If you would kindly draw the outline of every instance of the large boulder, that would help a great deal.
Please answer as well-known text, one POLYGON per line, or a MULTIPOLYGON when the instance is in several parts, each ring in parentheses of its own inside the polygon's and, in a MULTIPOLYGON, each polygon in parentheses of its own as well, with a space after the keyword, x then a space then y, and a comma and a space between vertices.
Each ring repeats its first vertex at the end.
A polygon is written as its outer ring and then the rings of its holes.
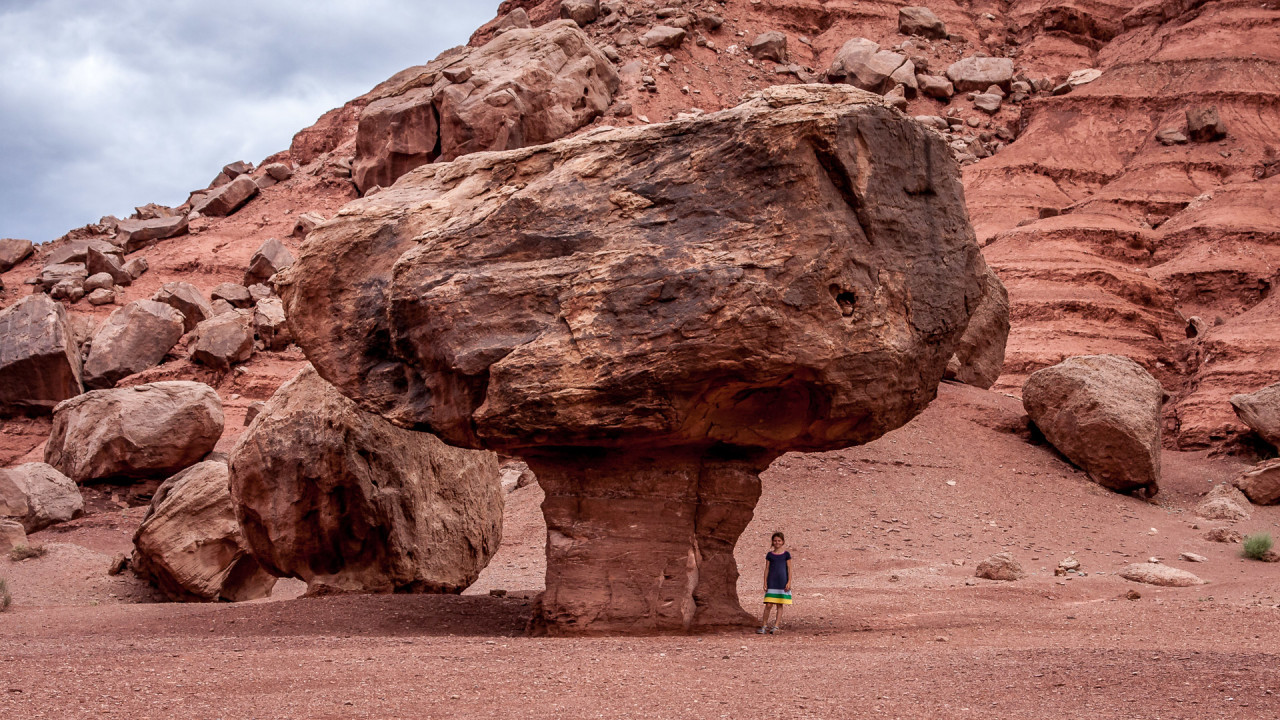
POLYGON ((1260 505, 1271 505, 1280 504, 1280 459, 1272 459, 1261 463, 1243 474, 1234 481, 1235 486, 1246 496, 1250 502, 1260 505))
POLYGON ((947 378, 985 389, 989 389, 999 377, 1003 367, 1006 345, 1010 329, 1008 292, 994 272, 988 266, 984 273, 983 293, 979 305, 974 311, 955 353, 948 364, 946 374, 947 378))
POLYGON ((198 324, 214 315, 211 305, 198 288, 188 282, 174 281, 163 284, 159 290, 152 296, 152 300, 169 305, 183 315, 183 333, 192 331, 198 324))
POLYGON ((846 86, 800 85, 767 88, 736 108, 676 123, 604 130, 538 147, 472 156, 415 170, 390 189, 350 204, 307 238, 296 264, 277 278, 295 338, 321 374, 345 395, 402 426, 430 430, 450 444, 524 456, 548 495, 543 507, 549 528, 547 588, 539 616, 550 628, 632 630, 674 629, 750 621, 737 602, 733 547, 760 493, 758 473, 783 451, 832 449, 869 441, 907 422, 930 401, 982 291, 982 263, 967 216, 956 165, 942 137, 885 106, 880 98, 846 86))
POLYGON ((247 287, 256 284, 265 283, 268 279, 279 271, 292 265, 294 258, 288 249, 276 238, 268 238, 252 256, 249 267, 244 276, 243 285, 247 287))
POLYGON ((849 84, 861 89, 878 93, 884 93, 893 87, 892 75, 909 60, 903 55, 880 49, 879 44, 864 38, 854 38, 845 43, 837 52, 827 72, 829 82, 849 84))
POLYGON ((1100 485, 1121 492, 1144 490, 1151 495, 1157 492, 1160 473, 1162 387, 1147 371, 1129 358, 1111 355, 1073 357, 1059 364, 1033 373, 1023 386, 1023 404, 1029 416, 1048 441, 1100 485))
POLYGON ((178 236, 184 234, 188 231, 189 222, 185 213, 180 215, 142 220, 120 220, 117 225, 115 241, 127 253, 131 253, 155 243, 160 240, 178 236))
POLYGON ((222 433, 224 418, 220 399, 213 389, 201 383, 185 381, 166 381, 125 388, 91 391, 60 404, 54 409, 52 432, 45 448, 45 461, 78 483, 94 480, 166 477, 197 462, 211 451, 222 433))
POLYGON ((255 554, 275 573, 305 580, 312 591, 458 592, 472 584, 500 545, 503 506, 495 454, 449 447, 430 434, 405 430, 359 408, 307 367, 277 392, 238 441, 231 453, 231 486, 246 535, 255 554))
POLYGON ((374 186, 388 187, 407 171, 438 159, 449 160, 471 152, 509 149, 549 142, 571 133, 606 112, 620 81, 612 64, 572 20, 559 20, 534 28, 508 30, 482 46, 449 53, 427 65, 402 71, 374 91, 378 98, 364 109, 359 120, 353 178, 361 193, 374 186))
POLYGON ((215 370, 226 371, 233 366, 249 359, 254 351, 253 334, 249 329, 247 321, 235 310, 200 322, 195 331, 197 339, 191 355, 192 360, 215 370))
POLYGON ((560 17, 573 20, 580 26, 584 26, 596 20, 600 13, 600 5, 599 0, 560 0, 560 17))
POLYGON ((137 575, 149 580, 172 600, 180 602, 243 601, 269 596, 277 578, 265 572, 251 553, 240 529, 231 497, 227 464, 216 461, 205 461, 192 466, 166 480, 155 493, 147 514, 134 536, 135 549, 130 565, 137 575))
POLYGON ((898 29, 901 34, 914 35, 937 39, 946 38, 947 34, 945 23, 935 15, 932 10, 926 7, 914 6, 899 8, 898 29))
POLYGON ((81 360, 64 307, 44 294, 34 294, 26 297, 0 312, 0 415, 18 413, 48 413, 60 402, 81 393, 81 360))
POLYGON ((22 523, 26 533, 34 533, 51 525, 71 520, 83 514, 83 499, 75 483, 52 466, 39 462, 32 462, 0 470, 0 516, 22 523))
POLYGON ((93 335, 89 355, 85 362, 83 375, 85 386, 91 389, 112 388, 120 379, 158 365, 184 334, 184 315, 170 305, 152 300, 137 300, 114 311, 93 335))
POLYGON ((1280 448, 1280 382, 1262 388, 1252 393, 1234 395, 1230 397, 1230 402, 1238 418, 1265 441, 1274 447, 1280 448))
POLYGON ((966 57, 952 64, 946 69, 946 74, 957 92, 983 91, 993 85, 999 86, 1008 93, 1014 72, 1013 60, 1008 58, 978 57, 966 57))
POLYGON ((8 271, 31 255, 33 251, 33 244, 30 240, 7 238, 0 238, 0 273, 8 271))
POLYGON ((230 182, 212 191, 196 204, 193 209, 202 215, 211 216, 228 216, 234 213, 259 193, 259 187, 252 177, 248 175, 241 175, 230 182))

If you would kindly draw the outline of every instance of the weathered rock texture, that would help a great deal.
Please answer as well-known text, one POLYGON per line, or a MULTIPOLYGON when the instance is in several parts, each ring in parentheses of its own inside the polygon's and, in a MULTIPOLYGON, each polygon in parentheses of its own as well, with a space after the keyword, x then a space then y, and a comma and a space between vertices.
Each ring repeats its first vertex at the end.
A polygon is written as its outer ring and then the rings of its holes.
POLYGON ((493 453, 449 447, 430 434, 400 429, 344 397, 309 366, 277 392, 239 440, 231 453, 232 491, 250 546, 272 572, 305 580, 311 592, 345 591, 402 592, 460 592, 473 582, 500 545, 503 503, 499 487, 497 458, 493 453))
POLYGON ((201 383, 186 381, 167 381, 125 388, 92 391, 62 403, 55 408, 51 434, 45 450, 45 461, 78 483, 93 480, 162 477, 168 476, 197 462, 212 450, 222 433, 224 420, 221 401, 213 389, 201 383))
POLYGON ((387 187, 407 171, 438 159, 449 160, 471 152, 510 149, 547 142, 563 137, 601 115, 609 106, 620 81, 611 63, 571 20, 558 20, 536 28, 511 29, 481 47, 448 53, 427 65, 401 71, 377 88, 360 118, 352 177, 362 192, 376 185, 387 187))
POLYGON ((114 311, 94 334, 89 354, 84 365, 84 383, 88 389, 112 388, 119 380, 159 364, 168 352, 183 335, 185 318, 183 314, 170 305, 152 300, 138 300, 114 311))
POLYGON ((1238 418, 1273 447, 1280 448, 1280 383, 1276 383, 1247 394, 1231 395, 1230 402, 1238 418))
POLYGON ((940 137, 882 105, 880 99, 848 87, 794 86, 768 89, 737 108, 689 121, 594 133, 536 148, 470 157, 418 169, 384 192, 352 204, 310 237, 280 286, 294 336, 322 375, 363 406, 407 427, 430 429, 452 444, 523 455, 547 492, 548 582, 541 615, 554 626, 599 629, 673 629, 746 620, 736 598, 732 548, 759 494, 758 472, 784 450, 827 450, 868 441, 906 422, 930 401, 981 293, 981 260, 968 226, 954 162, 940 137))
POLYGON ((52 525, 79 517, 83 511, 83 499, 75 483, 54 468, 44 463, 35 462, 23 464, 0 470, 0 516, 22 523, 26 533, 33 533, 52 525))
POLYGON ((1120 356, 1100 355, 1075 357, 1032 374, 1023 387, 1023 402, 1029 416, 1048 441, 1100 485, 1122 492, 1144 490, 1151 494, 1157 493, 1160 474, 1160 416, 1163 394, 1160 384, 1135 362, 1120 356))
POLYGON ((181 602, 242 601, 269 596, 277 579, 264 571, 250 552, 242 534, 231 499, 227 464, 216 461, 207 461, 193 465, 165 481, 154 495, 150 509, 134 536, 135 550, 130 564, 136 574, 151 581, 172 600, 181 602))
POLYGON ((26 297, 0 312, 0 415, 16 413, 48 413, 60 402, 81 393, 81 363, 79 351, 72 336, 64 307, 42 293, 26 297))
POLYGON ((946 377, 985 389, 991 388, 1000 375, 1003 367, 1006 343, 1010 329, 1008 293, 1001 281, 990 268, 985 268, 983 293, 956 351, 947 366, 946 377))

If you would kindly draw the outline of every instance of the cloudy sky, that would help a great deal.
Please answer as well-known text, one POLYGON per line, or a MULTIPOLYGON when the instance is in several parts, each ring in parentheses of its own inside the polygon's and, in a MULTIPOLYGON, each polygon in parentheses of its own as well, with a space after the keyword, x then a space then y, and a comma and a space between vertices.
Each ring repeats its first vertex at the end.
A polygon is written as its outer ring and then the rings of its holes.
POLYGON ((107 214, 125 216, 147 201, 176 206, 186 199, 188 191, 208 184, 225 163, 241 159, 256 163, 269 154, 287 148, 294 133, 311 124, 320 114, 361 94, 400 69, 430 60, 445 48, 464 43, 475 28, 495 15, 498 0, 15 0, 0 0, 0 236, 46 241, 107 214))

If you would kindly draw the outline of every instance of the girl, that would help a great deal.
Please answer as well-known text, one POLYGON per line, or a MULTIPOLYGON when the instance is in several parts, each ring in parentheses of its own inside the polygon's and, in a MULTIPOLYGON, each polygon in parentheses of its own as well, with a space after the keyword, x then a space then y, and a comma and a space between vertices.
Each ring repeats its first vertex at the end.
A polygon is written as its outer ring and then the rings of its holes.
POLYGON ((782 606, 792 604, 791 593, 791 554, 784 549, 786 536, 781 532, 774 532, 771 538, 772 551, 767 553, 765 558, 764 575, 765 594, 761 628, 756 633, 761 634, 778 632, 782 606), (771 606, 775 610, 773 627, 769 628, 768 619, 771 606))

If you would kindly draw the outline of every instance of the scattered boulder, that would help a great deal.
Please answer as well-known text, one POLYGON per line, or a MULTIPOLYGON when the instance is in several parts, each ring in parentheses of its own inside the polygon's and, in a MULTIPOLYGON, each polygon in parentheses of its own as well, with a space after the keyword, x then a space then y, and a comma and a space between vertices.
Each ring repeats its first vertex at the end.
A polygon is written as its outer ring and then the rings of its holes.
POLYGON ((1187 571, 1161 564, 1148 562, 1131 564, 1118 571, 1119 576, 1127 580, 1140 583, 1169 587, 1186 587, 1207 584, 1207 582, 1187 571))
POLYGON ((291 337, 286 320, 282 301, 278 298, 265 298, 257 302, 254 315, 254 327, 256 335, 263 343, 266 350, 277 351, 285 349, 291 343, 291 337))
POLYGON ((849 84, 861 89, 882 94, 892 88, 892 76, 907 60, 905 56, 894 52, 881 50, 878 44, 864 38, 853 38, 844 44, 836 54, 827 72, 827 78, 830 82, 849 84))
POLYGON ((77 302, 84 297, 85 292, 82 279, 65 279, 54 285, 49 294, 52 298, 60 300, 65 299, 72 303, 77 302))
POLYGON ((1253 503, 1259 505, 1271 505, 1280 504, 1280 459, 1272 459, 1261 463, 1252 469, 1246 472, 1234 481, 1236 487, 1253 503))
POLYGON ((908 421, 931 399, 981 293, 982 269, 954 159, 940 136, 885 106, 881 98, 844 85, 781 85, 751 95, 740 107, 672 123, 605 129, 575 139, 426 166, 400 179, 394 191, 359 201, 309 236, 295 264, 277 278, 296 343, 341 393, 402 426, 429 428, 451 445, 497 450, 528 462, 546 494, 548 569, 538 623, 564 629, 673 630, 753 621, 737 602, 733 548, 759 496, 759 472, 783 451, 831 449, 869 441, 908 421), (769 208, 794 208, 786 233, 777 232, 769 208), (704 212, 708 195, 723 200, 713 219, 704 212), (687 165, 688 157, 734 159, 687 165))
POLYGON ((189 221, 185 214, 168 217, 162 217, 145 220, 120 220, 116 228, 115 242, 127 253, 135 252, 160 240, 174 237, 187 233, 189 228, 189 221))
POLYGON ((186 381, 166 381, 125 388, 91 391, 61 403, 54 410, 52 431, 45 449, 45 461, 78 483, 94 480, 166 477, 197 462, 212 450, 223 430, 222 404, 216 392, 205 384, 186 381))
POLYGON ((757 61, 764 60, 771 60, 776 63, 782 64, 786 63, 787 53, 787 36, 779 31, 770 31, 757 35, 748 47, 748 51, 757 61))
POLYGON ((170 305, 151 300, 137 300, 114 311, 94 334, 89 354, 84 364, 83 381, 88 389, 100 389, 112 387, 121 379, 158 365, 184 334, 184 316, 170 305))
POLYGON ((973 101, 974 107, 989 114, 994 114, 999 111, 1002 104, 1002 99, 1000 95, 988 93, 980 93, 975 95, 973 101))
POLYGON ((1025 573, 1016 559, 1009 552, 1002 552, 993 555, 980 562, 975 569, 975 576, 981 578, 1000 581, 1013 581, 1024 577, 1025 573))
POLYGON ((229 282, 219 283, 211 292, 210 296, 213 301, 224 300, 236 308, 248 308, 252 306, 254 301, 248 290, 244 285, 229 282))
POLYGON ((1065 82, 1074 88, 1082 85, 1091 83, 1101 77, 1102 71, 1095 68, 1087 68, 1074 71, 1069 74, 1065 82))
POLYGON ((0 273, 8 271, 31 255, 34 247, 31 241, 22 239, 2 238, 0 242, 0 273))
POLYGON ((229 179, 234 179, 240 176, 253 172, 254 166, 250 162, 241 160, 225 165, 222 170, 222 174, 229 179))
POLYGON ((1191 552, 1181 552, 1179 558, 1185 562, 1200 563, 1208 562, 1208 557, 1191 552))
POLYGON ((390 187, 399 177, 418 166, 475 152, 510 149, 549 142, 572 133, 608 111, 620 81, 614 66, 573 21, 557 20, 534 28, 509 30, 484 45, 441 56, 430 64, 401 72, 375 90, 377 98, 360 113, 352 178, 363 194, 375 186, 390 187), (466 66, 473 75, 457 84, 444 75, 443 69, 466 66))
POLYGON ((957 92, 982 91, 992 85, 997 85, 1006 90, 1010 88, 1014 72, 1012 58, 968 57, 951 64, 945 73, 957 92))
POLYGON ((954 354, 948 363, 945 378, 988 390, 995 383, 1003 369, 1006 346, 1010 328, 1008 291, 989 265, 985 270, 982 298, 970 318, 968 326, 954 354))
POLYGON ((499 471, 499 480, 502 490, 508 493, 536 483, 536 476, 525 462, 517 460, 512 460, 503 463, 499 471))
POLYGON ((128 286, 132 284, 133 278, 125 268, 118 255, 103 253, 94 248, 90 248, 87 252, 86 261, 86 269, 90 276, 105 273, 111 277, 115 285, 128 286))
POLYGON ((460 592, 473 582, 500 545, 503 507, 495 454, 449 447, 431 434, 405 430, 358 408, 308 366, 277 391, 230 452, 231 488, 250 546, 266 567, 276 574, 304 579, 312 593, 333 591, 396 592, 460 592))
POLYGON ((296 237, 304 237, 310 233, 313 229, 325 221, 324 217, 318 213, 314 212, 305 212, 298 217, 292 229, 292 235, 296 237))
POLYGON ((15 548, 27 544, 27 538, 22 524, 14 520, 0 518, 0 553, 6 554, 15 548))
POLYGON ((198 288, 187 282, 176 281, 166 283, 152 296, 152 300, 169 305, 183 315, 183 332, 191 332, 200 322, 213 316, 214 312, 210 302, 206 300, 198 288))
POLYGON ((217 315, 200 323, 195 331, 198 338, 191 356, 192 360, 216 370, 227 371, 234 365, 248 360, 252 356, 254 349, 253 336, 237 312, 233 312, 217 315))
POLYGON ((69 282, 81 287, 89 274, 86 267, 83 263, 63 263, 46 265, 42 270, 37 279, 38 284, 47 292, 51 292, 56 286, 69 282))
POLYGON ((107 254, 118 254, 122 251, 116 246, 103 240, 92 239, 88 240, 75 240, 60 245, 52 250, 45 260, 46 265, 77 264, 82 264, 86 263, 89 249, 92 248, 107 254))
POLYGON ((292 177, 293 170, 288 164, 276 162, 265 165, 262 169, 265 175, 278 182, 282 182, 292 177))
POLYGON ((1227 137, 1227 129, 1220 117, 1216 106, 1200 106, 1189 108, 1186 113, 1188 135, 1192 141, 1200 143, 1217 141, 1227 137))
POLYGON ((944 77, 932 75, 922 75, 917 76, 919 92, 928 97, 946 101, 953 97, 955 91, 952 83, 944 77))
POLYGON ((1156 135, 1157 141, 1166 146, 1182 144, 1186 144, 1188 140, 1187 136, 1178 128, 1167 128, 1159 131, 1156 135))
POLYGON ((87 302, 91 305, 96 306, 111 304, 115 303, 117 296, 114 289, 106 288, 100 288, 90 291, 86 298, 87 302))
POLYGON ((136 280, 148 271, 149 267, 147 260, 143 257, 137 257, 126 262, 123 267, 132 279, 136 280))
POLYGON ((29 413, 47 414, 60 402, 81 393, 81 357, 73 336, 65 308, 44 294, 33 294, 22 299, 0 312, 0 414, 29 413))
POLYGON ((224 462, 206 461, 191 466, 166 480, 155 493, 149 511, 134 536, 135 549, 130 565, 137 575, 150 581, 172 600, 179 602, 241 601, 268 597, 277 579, 265 571, 250 552, 237 520, 230 493, 228 468, 224 462))
POLYGON ((685 39, 687 34, 684 29, 665 25, 656 25, 640 37, 640 44, 647 48, 675 48, 681 45, 685 39))
POLYGON ((932 39, 944 39, 948 36, 945 23, 935 15, 931 9, 917 6, 899 8, 898 23, 898 30, 901 34, 921 36, 932 39))
POLYGON ((1276 448, 1280 448, 1280 383, 1276 383, 1247 394, 1238 394, 1231 396, 1230 402, 1238 418, 1266 442, 1276 448))
POLYGON ((1209 530, 1205 536, 1206 540, 1222 543, 1241 543, 1243 538, 1241 533, 1234 529, 1227 527, 1216 527, 1209 530))
POLYGON ((258 194, 259 188, 253 178, 247 175, 243 175, 212 191, 196 204, 193 209, 201 215, 219 217, 228 216, 234 213, 258 194))
POLYGON ((50 465, 40 462, 32 462, 0 470, 0 515, 21 523, 26 533, 33 533, 55 524, 68 521, 78 517, 83 513, 83 499, 75 483, 50 465))
POLYGON ((1251 514, 1249 510, 1250 503, 1247 497, 1236 487, 1223 483, 1215 486, 1197 507, 1196 512, 1199 517, 1215 520, 1236 521, 1248 519, 1251 514))
POLYGON ((97 290, 104 289, 110 289, 114 287, 115 283, 112 277, 109 273, 102 272, 92 275, 85 279, 83 286, 86 292, 92 293, 97 290))
POLYGON ((560 17, 572 20, 581 27, 593 22, 599 17, 600 11, 599 0, 560 0, 560 17))
POLYGON ((884 95, 884 101, 887 106, 896 108, 905 112, 908 108, 908 103, 905 90, 902 85, 897 85, 884 95))
POLYGON ((249 267, 244 276, 243 285, 248 286, 264 283, 277 272, 292 265, 294 261, 293 255, 283 245, 277 238, 269 238, 255 253, 251 259, 249 267))
POLYGON ((1023 386, 1023 402, 1029 416, 1048 441, 1100 485, 1121 492, 1144 490, 1151 495, 1157 492, 1160 473, 1162 387, 1149 373, 1129 358, 1114 355, 1075 356, 1057 365, 1034 372, 1023 386))

